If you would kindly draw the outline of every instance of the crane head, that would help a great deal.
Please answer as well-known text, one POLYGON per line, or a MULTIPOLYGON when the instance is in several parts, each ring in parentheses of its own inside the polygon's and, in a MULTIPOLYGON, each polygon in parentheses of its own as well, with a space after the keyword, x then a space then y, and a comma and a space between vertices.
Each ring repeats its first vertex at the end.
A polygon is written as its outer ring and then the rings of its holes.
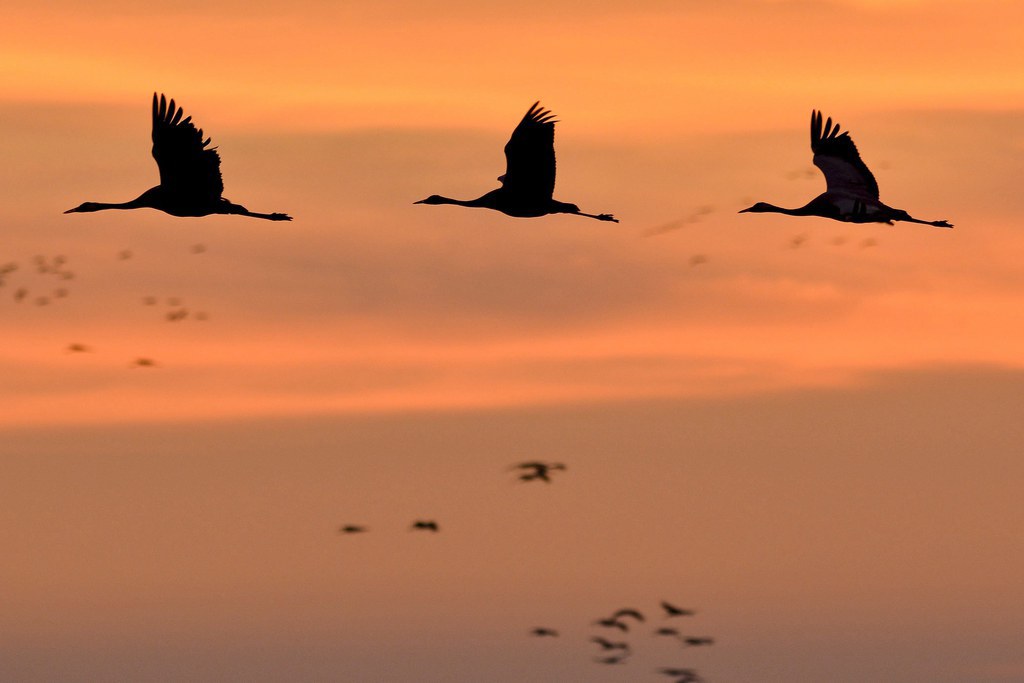
POLYGON ((92 212, 100 210, 103 206, 95 202, 84 202, 78 206, 63 212, 66 214, 80 212, 92 212))

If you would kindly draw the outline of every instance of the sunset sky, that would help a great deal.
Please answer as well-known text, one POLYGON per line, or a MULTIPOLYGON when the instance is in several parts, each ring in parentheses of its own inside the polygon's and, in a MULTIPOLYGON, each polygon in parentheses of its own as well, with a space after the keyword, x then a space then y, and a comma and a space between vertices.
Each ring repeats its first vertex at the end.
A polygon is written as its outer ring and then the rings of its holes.
POLYGON ((0 679, 16 681, 308 681, 455 683, 665 680, 658 666, 694 667, 710 682, 1024 682, 1024 527, 1021 399, 1024 395, 1024 199, 1024 5, 1014 0, 593 0, 527 0, 498 7, 472 1, 287 2, 4 1, 0 43, 0 200, 4 209, 0 264, 18 264, 0 280, 0 679), (222 216, 183 220, 150 210, 62 215, 83 201, 127 201, 159 181, 149 147, 152 92, 173 96, 220 149, 226 197, 255 211, 291 213, 291 224, 222 216), (825 188, 807 143, 809 111, 820 108, 850 132, 889 204, 957 227, 859 225, 739 211, 758 200, 798 207, 825 188), (536 99, 557 114, 558 199, 621 218, 619 225, 566 215, 520 220, 480 209, 412 204, 433 193, 469 199, 496 187, 510 130, 536 99), (629 636, 636 655, 619 667, 595 664, 592 620, 629 605, 656 618, 629 636), (714 647, 681 649, 652 635, 661 599, 699 610, 684 629, 716 638, 714 647), (539 458, 569 465, 551 484, 517 484, 509 464, 539 458), (436 537, 406 531, 415 518, 438 519, 436 537), (536 625, 560 629, 560 639, 529 638, 536 625), (55 272, 37 272, 35 258, 66 260, 55 272), (370 534, 340 537, 345 523, 368 525, 370 534))

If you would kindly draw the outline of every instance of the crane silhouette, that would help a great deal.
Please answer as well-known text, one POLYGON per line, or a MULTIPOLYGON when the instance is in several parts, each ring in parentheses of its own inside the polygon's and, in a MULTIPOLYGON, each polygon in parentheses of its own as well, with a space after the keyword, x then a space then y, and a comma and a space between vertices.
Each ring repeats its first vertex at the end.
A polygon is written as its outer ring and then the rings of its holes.
POLYGON ((827 190, 802 207, 792 209, 780 207, 764 202, 759 202, 739 212, 773 212, 796 216, 818 216, 846 222, 863 223, 881 222, 892 225, 896 221, 904 221, 946 228, 953 228, 947 221, 928 221, 915 218, 905 211, 887 206, 879 200, 879 189, 874 176, 862 160, 848 132, 840 132, 839 123, 833 125, 831 117, 822 124, 822 113, 812 110, 811 123, 811 146, 813 153, 813 163, 824 173, 827 190))
POLYGON ((686 668, 681 668, 663 667, 657 672, 677 679, 675 683, 699 683, 703 680, 694 669, 686 668))
POLYGON ((196 127, 190 116, 183 118, 183 110, 171 99, 169 104, 164 95, 154 93, 152 108, 152 154, 159 168, 160 184, 142 193, 139 197, 124 203, 85 202, 63 213, 92 212, 109 209, 153 208, 178 217, 197 217, 215 214, 232 214, 277 221, 291 220, 291 216, 281 213, 255 213, 222 197, 223 182, 220 170, 220 158, 216 148, 209 148, 210 138, 204 140, 202 130, 196 127))
POLYGON ((536 217, 558 213, 569 213, 605 221, 619 222, 610 214, 591 214, 582 212, 577 205, 553 200, 555 178, 554 126, 557 121, 549 110, 541 108, 538 101, 533 104, 513 132, 504 149, 507 164, 505 174, 499 177, 503 186, 473 200, 459 200, 437 195, 433 195, 413 203, 434 205, 445 204, 493 209, 514 217, 536 217))
POLYGON ((627 624, 612 617, 608 618, 604 618, 596 620, 592 624, 609 628, 616 628, 624 632, 628 632, 629 628, 627 624))
POLYGON ((666 601, 661 601, 660 605, 666 613, 666 617, 685 616, 691 616, 695 615, 695 611, 678 607, 666 601))
POLYGON ((619 620, 624 617, 630 617, 638 621, 642 622, 645 620, 643 614, 636 609, 628 608, 618 609, 614 614, 611 615, 611 619, 615 620, 619 620))
POLYGON ((550 484, 551 479, 549 475, 551 471, 559 470, 563 471, 567 469, 563 463, 550 463, 539 461, 532 461, 528 462, 523 462, 512 466, 511 469, 525 470, 523 474, 518 475, 520 480, 526 482, 540 480, 550 484))
POLYGON ((601 637, 596 636, 590 638, 590 641, 596 643, 604 651, 619 649, 624 650, 629 650, 630 648, 627 642, 613 642, 601 637))
POLYGON ((531 630, 530 633, 532 636, 541 637, 558 637, 559 633, 557 630, 545 627, 538 627, 531 630))

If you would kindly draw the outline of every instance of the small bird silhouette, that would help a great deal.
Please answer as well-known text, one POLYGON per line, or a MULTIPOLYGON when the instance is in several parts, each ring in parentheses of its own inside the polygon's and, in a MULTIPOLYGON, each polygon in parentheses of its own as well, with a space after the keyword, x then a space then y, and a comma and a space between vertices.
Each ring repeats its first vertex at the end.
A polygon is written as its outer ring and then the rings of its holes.
POLYGON ((170 322, 174 322, 179 321, 185 319, 188 315, 187 309, 174 309, 176 310, 168 311, 165 315, 166 320, 170 322))
POLYGON ((676 683, 701 683, 703 680, 694 669, 686 668, 672 668, 666 667, 658 670, 658 673, 668 676, 677 678, 676 683))
POLYGON ((592 624, 610 628, 616 628, 624 632, 628 632, 629 628, 626 623, 619 621, 613 617, 611 618, 606 618, 595 620, 592 624))
POLYGON ((541 637, 558 637, 559 635, 558 631, 551 628, 539 627, 531 630, 530 634, 534 636, 541 637))
POLYGON ((71 343, 66 348, 67 353, 81 353, 90 352, 93 350, 85 344, 77 343, 71 343))
POLYGON ((661 627, 654 632, 654 635, 661 636, 668 636, 677 637, 680 635, 679 630, 671 627, 661 627))
POLYGON ((601 637, 596 636, 589 639, 590 641, 595 643, 600 646, 602 650, 606 651, 619 649, 624 650, 629 650, 630 648, 628 643, 624 642, 613 642, 601 637))
POLYGON ((63 213, 90 212, 109 209, 153 208, 178 217, 199 217, 214 214, 232 214, 277 221, 291 220, 291 216, 281 213, 255 213, 222 197, 224 187, 220 169, 220 158, 216 148, 209 148, 210 138, 204 140, 202 130, 196 127, 190 116, 183 118, 183 111, 172 98, 168 104, 164 95, 154 93, 152 104, 152 153, 160 171, 160 184, 146 191, 135 199, 122 203, 85 202, 63 213))
POLYGON ((363 533, 367 531, 366 527, 358 525, 345 525, 339 528, 339 533, 346 534, 352 534, 363 533))
POLYGON ((697 646, 714 645, 714 639, 710 637, 683 637, 682 642, 688 646, 697 646))
POLYGON ((629 656, 628 652, 625 654, 594 658, 594 661, 601 664, 611 665, 622 664, 629 656))
POLYGON ((666 601, 661 601, 660 605, 665 612, 667 617, 686 616, 694 616, 696 612, 686 609, 680 608, 666 601))
POLYGON ((568 468, 562 463, 549 463, 538 461, 532 461, 515 464, 511 469, 534 470, 531 472, 525 472, 519 476, 519 480, 526 481, 541 480, 547 483, 551 481, 549 473, 557 470, 564 471, 568 468))
POLYGON ((625 617, 629 617, 641 622, 645 621, 643 614, 636 609, 628 608, 618 609, 612 616, 611 619, 619 619, 625 617))
POLYGON ((157 363, 152 358, 139 357, 132 362, 131 367, 148 368, 157 367, 157 363))
POLYGON ((430 520, 416 520, 411 526, 411 530, 428 530, 434 532, 438 532, 439 530, 438 524, 434 521, 430 520))
POLYGON ((773 212, 796 216, 818 216, 846 222, 863 223, 879 222, 892 225, 896 221, 904 221, 946 228, 953 228, 947 221, 929 221, 916 219, 904 210, 890 207, 880 202, 877 181, 862 160, 855 145, 847 132, 840 133, 840 126, 828 118, 823 125, 821 112, 811 111, 811 147, 814 154, 813 162, 822 172, 826 180, 826 191, 802 207, 790 209, 759 202, 739 212, 773 212))
POLYGON ((541 108, 538 101, 533 104, 513 132, 504 149, 507 163, 505 174, 497 179, 503 183, 501 187, 473 200, 461 200, 435 195, 413 203, 433 205, 446 204, 493 209, 514 217, 536 217, 557 213, 567 213, 593 218, 597 220, 619 222, 610 214, 590 214, 582 212, 577 205, 553 200, 553 192, 555 184, 554 115, 548 110, 541 108))

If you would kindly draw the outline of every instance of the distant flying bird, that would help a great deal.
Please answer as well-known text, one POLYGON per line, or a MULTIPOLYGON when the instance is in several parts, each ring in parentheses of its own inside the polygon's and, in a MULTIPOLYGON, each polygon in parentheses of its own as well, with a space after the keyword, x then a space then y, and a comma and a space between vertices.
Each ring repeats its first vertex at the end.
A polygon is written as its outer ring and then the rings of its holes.
POLYGON ((66 352, 71 353, 82 353, 91 352, 91 348, 84 344, 78 343, 71 343, 66 348, 66 352))
POLYGON ((366 527, 358 525, 345 525, 339 528, 339 533, 348 534, 363 533, 367 531, 366 527))
POLYGON ((559 635, 558 631, 548 628, 543 627, 539 627, 531 630, 530 634, 534 636, 541 637, 558 637, 559 635))
POLYGON ((187 309, 175 309, 177 310, 168 311, 165 315, 165 319, 170 322, 174 322, 185 319, 188 315, 187 309))
POLYGON ((597 625, 610 628, 616 628, 625 632, 629 631, 628 625, 623 622, 619 621, 614 618, 606 618, 604 619, 599 619, 593 622, 594 625, 597 625))
POLYGON ((428 530, 434 532, 438 532, 439 528, 436 522, 431 520, 416 520, 411 526, 411 530, 428 530))
POLYGON ((625 654, 594 658, 594 661, 601 664, 613 665, 623 663, 629 656, 628 652, 625 654))
POLYGON ((699 683, 704 680, 699 676, 695 670, 687 668, 672 668, 666 667, 658 670, 657 672, 677 679, 674 683, 699 683))
POLYGON ((822 113, 813 110, 811 120, 811 146, 813 153, 813 162, 825 175, 827 190, 802 207, 791 209, 779 207, 763 202, 759 202, 739 212, 773 212, 796 216, 817 216, 843 221, 858 223, 880 222, 892 225, 894 221, 904 221, 946 228, 954 227, 946 221, 927 221, 914 218, 906 211, 887 206, 879 200, 879 188, 873 175, 861 159, 856 147, 846 131, 840 134, 840 126, 829 118, 822 125, 822 113))
POLYGON ((667 636, 678 637, 680 634, 678 629, 670 627, 663 627, 658 629, 654 633, 654 635, 661 636, 667 636))
POLYGON ((714 639, 710 637, 686 637, 681 639, 686 646, 695 646, 714 645, 714 639))
POLYGON ((136 359, 132 362, 131 367, 156 367, 157 363, 151 358, 140 357, 136 359))
POLYGON ((693 616, 697 613, 691 610, 680 608, 666 601, 662 601, 660 604, 662 608, 666 613, 666 617, 687 616, 693 616))
POLYGON ((493 209, 514 217, 536 217, 558 213, 569 213, 605 221, 619 222, 610 214, 590 214, 582 212, 577 205, 553 200, 553 192, 555 184, 554 115, 548 110, 541 108, 538 101, 533 104, 513 132, 504 149, 507 163, 505 174, 497 179, 503 183, 501 187, 473 200, 460 200, 434 195, 414 203, 435 205, 446 204, 493 209))
POLYGON ((714 207, 705 205, 698 207, 682 218, 645 230, 642 234, 643 237, 651 237, 666 233, 700 221, 702 217, 711 213, 714 211, 714 207))
POLYGON ((551 481, 549 474, 552 471, 558 470, 563 471, 567 469, 565 465, 561 463, 549 463, 538 461, 532 461, 515 464, 511 469, 528 470, 533 470, 524 473, 519 476, 519 480, 526 481, 541 480, 547 483, 551 481))
POLYGON ((635 609, 625 608, 617 611, 610 617, 613 619, 620 619, 625 617, 629 617, 641 622, 645 621, 643 614, 635 609))
POLYGON ((630 648, 628 643, 624 642, 613 642, 601 637, 596 636, 589 639, 590 641, 595 643, 600 646, 602 650, 606 651, 618 649, 625 650, 629 650, 630 648))
POLYGON ((122 203, 86 202, 63 213, 90 212, 109 209, 153 208, 178 217, 198 217, 213 214, 233 214, 277 221, 291 220, 291 216, 281 213, 255 213, 222 197, 223 182, 220 170, 220 158, 216 148, 208 148, 210 137, 204 140, 202 130, 197 128, 189 116, 182 119, 183 111, 171 98, 169 104, 164 95, 154 93, 152 107, 152 154, 159 168, 160 184, 146 191, 134 200, 122 203))

